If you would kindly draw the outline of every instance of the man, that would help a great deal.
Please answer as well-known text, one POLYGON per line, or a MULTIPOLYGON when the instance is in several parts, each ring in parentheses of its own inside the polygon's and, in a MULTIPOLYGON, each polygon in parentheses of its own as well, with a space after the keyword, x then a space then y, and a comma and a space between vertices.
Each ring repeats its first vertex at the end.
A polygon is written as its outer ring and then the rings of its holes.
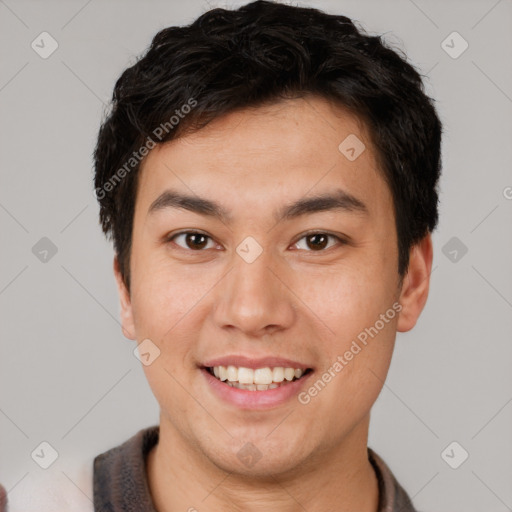
POLYGON ((256 1, 236 10, 213 9, 187 27, 169 27, 156 35, 146 55, 119 78, 114 93, 114 108, 101 129, 95 154, 96 187, 103 230, 113 238, 116 252, 114 268, 121 300, 123 333, 138 344, 146 376, 161 409, 159 426, 151 427, 95 459, 94 498, 96 509, 177 511, 258 510, 359 511, 414 510, 408 497, 379 456, 367 447, 370 412, 386 377, 397 333, 412 329, 427 299, 432 259, 431 233, 437 222, 437 185, 440 169, 441 124, 415 70, 378 38, 365 35, 347 18, 314 10, 256 1), (138 492, 127 496, 134 481, 138 492))
POLYGON ((436 227, 440 162, 441 123, 415 69, 378 37, 367 35, 344 16, 327 15, 318 10, 257 1, 234 10, 212 9, 187 27, 168 27, 157 34, 146 54, 116 81, 112 110, 101 127, 95 152, 95 185, 102 228, 115 242, 114 270, 121 301, 123 334, 137 343, 146 376, 160 407, 160 422, 95 458, 92 478, 95 510, 205 511, 415 511, 410 500, 383 460, 367 446, 370 411, 382 388, 392 356, 396 333, 412 330, 426 302, 433 256, 430 232, 436 227))

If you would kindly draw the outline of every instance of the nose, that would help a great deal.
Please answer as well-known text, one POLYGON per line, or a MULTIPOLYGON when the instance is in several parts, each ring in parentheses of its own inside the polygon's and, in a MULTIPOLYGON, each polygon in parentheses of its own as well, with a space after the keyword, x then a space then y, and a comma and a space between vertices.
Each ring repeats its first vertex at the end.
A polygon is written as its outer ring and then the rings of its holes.
POLYGON ((215 309, 215 319, 218 326, 224 329, 238 330, 249 336, 258 337, 291 327, 294 320, 296 312, 293 295, 286 283, 285 268, 286 263, 273 261, 270 251, 265 251, 253 262, 249 263, 235 253, 233 259, 233 265, 231 269, 217 287, 217 305, 215 309))

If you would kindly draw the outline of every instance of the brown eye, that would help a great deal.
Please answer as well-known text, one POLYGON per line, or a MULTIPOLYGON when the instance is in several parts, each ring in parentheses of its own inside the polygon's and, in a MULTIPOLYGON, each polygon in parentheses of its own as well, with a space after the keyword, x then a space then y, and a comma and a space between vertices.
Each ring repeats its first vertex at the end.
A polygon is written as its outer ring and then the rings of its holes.
POLYGON ((195 251, 200 251, 205 248, 210 237, 202 233, 189 231, 191 232, 185 232, 179 233, 170 238, 170 241, 174 241, 180 238, 180 237, 184 237, 184 246, 176 242, 179 246, 185 249, 191 249, 195 251))
POLYGON ((328 238, 329 237, 324 234, 315 234, 305 237, 308 241, 308 246, 314 249, 315 250, 320 249, 324 249, 328 242, 328 238))
MULTIPOLYGON (((311 233, 304 236, 295 244, 298 246, 301 240, 306 240, 306 250, 310 252, 319 252, 325 250, 328 244, 329 239, 334 239, 338 241, 338 243, 342 244, 346 243, 340 237, 327 233, 320 232, 316 233, 311 233)), ((331 245, 329 248, 333 246, 331 245)))

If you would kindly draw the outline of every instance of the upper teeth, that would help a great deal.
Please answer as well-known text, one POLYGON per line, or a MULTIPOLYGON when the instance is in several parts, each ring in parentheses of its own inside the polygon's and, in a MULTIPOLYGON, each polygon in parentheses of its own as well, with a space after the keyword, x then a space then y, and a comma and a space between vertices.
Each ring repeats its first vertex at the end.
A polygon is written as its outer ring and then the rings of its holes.
POLYGON ((238 382, 241 384, 266 384, 279 383, 285 380, 290 381, 296 378, 300 378, 306 370, 300 369, 277 367, 272 368, 268 367, 254 369, 243 367, 237 367, 231 366, 217 366, 213 367, 214 375, 222 381, 238 382))

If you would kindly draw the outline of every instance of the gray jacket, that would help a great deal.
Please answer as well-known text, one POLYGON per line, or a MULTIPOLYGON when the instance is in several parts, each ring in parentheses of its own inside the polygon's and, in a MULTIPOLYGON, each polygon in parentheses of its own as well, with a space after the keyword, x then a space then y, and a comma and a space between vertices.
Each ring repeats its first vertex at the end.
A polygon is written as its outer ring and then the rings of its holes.
MULTIPOLYGON (((159 426, 153 426, 140 431, 122 444, 99 455, 94 459, 94 510, 104 512, 157 512, 152 502, 145 468, 146 456, 154 445, 158 442, 159 426)), ((407 494, 397 481, 383 460, 372 450, 368 448, 369 459, 375 470, 379 485, 379 505, 378 512, 417 512, 413 506, 407 494)))

